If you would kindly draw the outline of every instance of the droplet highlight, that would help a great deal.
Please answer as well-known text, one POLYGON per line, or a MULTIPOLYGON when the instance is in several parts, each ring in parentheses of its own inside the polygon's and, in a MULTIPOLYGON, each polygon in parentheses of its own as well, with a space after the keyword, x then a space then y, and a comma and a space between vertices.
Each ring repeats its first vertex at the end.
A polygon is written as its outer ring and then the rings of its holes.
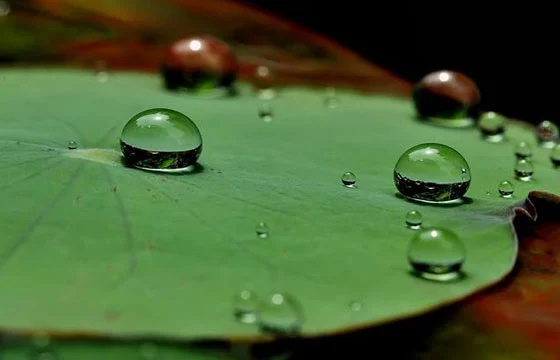
POLYGON ((259 222, 256 226, 256 233, 258 237, 263 238, 267 238, 269 235, 269 229, 268 225, 264 222, 259 222))
POLYGON ((531 161, 525 159, 521 159, 516 162, 514 169, 514 174, 517 179, 525 182, 530 181, 533 175, 534 171, 533 165, 532 165, 531 161))
POLYGON ((294 334, 299 332, 303 323, 303 317, 300 305, 297 300, 290 295, 283 293, 277 293, 270 295, 262 304, 259 311, 258 324, 262 331, 283 334, 294 334))
POLYGON ((357 179, 356 175, 352 172, 346 172, 342 174, 341 179, 342 184, 346 187, 350 188, 354 188, 357 181, 357 179))
POLYGON ((465 195, 470 185, 471 179, 470 167, 462 155, 451 147, 437 143, 423 143, 415 146, 405 151, 398 160, 394 168, 394 179, 395 185, 399 192, 407 198, 423 202, 440 203, 458 200, 465 195))
POLYGON ((415 210, 411 210, 406 214, 405 219, 405 223, 408 228, 416 230, 421 228, 422 223, 423 219, 422 215, 419 211, 415 210))
POLYGON ((273 110, 271 105, 267 103, 259 105, 258 114, 259 118, 265 122, 271 122, 273 119, 273 110))
POLYGON ((546 120, 539 123, 536 130, 537 140, 540 146, 546 148, 553 148, 557 144, 559 137, 559 130, 557 125, 550 121, 546 120))
POLYGON ((501 197, 506 198, 510 198, 513 196, 514 190, 514 185, 509 181, 503 181, 498 184, 498 191, 501 197))
POLYGON ((529 159, 531 158, 533 154, 531 146, 526 142, 522 141, 522 142, 517 143, 514 150, 515 156, 519 159, 529 159))
POLYGON ((77 147, 77 142, 72 140, 70 140, 67 145, 67 147, 69 150, 73 150, 77 149, 78 145, 77 147))
POLYGON ((497 113, 493 112, 484 112, 480 118, 478 124, 481 134, 482 138, 486 141, 495 143, 503 141, 504 137, 505 129, 505 117, 497 113))
POLYGON ((430 280, 443 282, 455 280, 462 276, 461 269, 466 257, 466 250, 464 245, 455 232, 444 228, 433 227, 422 230, 416 233, 411 240, 408 251, 408 260, 412 268, 414 275, 430 280))
POLYGON ((236 294, 234 298, 233 311, 235 319, 239 322, 246 324, 252 324, 256 322, 258 315, 259 301, 256 294, 249 290, 243 290, 236 294))
POLYGON ((196 163, 202 151, 202 138, 199 130, 195 123, 184 114, 170 109, 158 108, 144 111, 136 115, 129 120, 123 129, 120 141, 125 163, 129 166, 145 170, 157 172, 179 172, 191 169, 196 163))

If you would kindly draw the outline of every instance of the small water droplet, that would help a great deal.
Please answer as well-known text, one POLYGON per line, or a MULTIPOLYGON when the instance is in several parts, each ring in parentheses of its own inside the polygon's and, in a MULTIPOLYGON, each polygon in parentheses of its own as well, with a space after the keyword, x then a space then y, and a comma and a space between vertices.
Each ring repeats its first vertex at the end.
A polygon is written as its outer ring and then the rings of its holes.
POLYGON ((67 148, 71 150, 73 150, 77 149, 77 142, 72 140, 68 142, 67 148))
POLYGON ((404 197, 425 202, 439 203, 457 200, 464 196, 470 186, 471 178, 470 168, 463 156, 451 147, 436 143, 427 143, 414 146, 403 153, 396 163, 394 170, 394 176, 395 186, 404 197))
POLYGON ((103 83, 107 82, 109 79, 109 73, 107 65, 108 64, 104 61, 100 60, 95 62, 94 69, 95 75, 98 82, 103 83))
POLYGON ((501 197, 506 198, 511 198, 514 192, 514 187, 512 183, 508 181, 503 181, 498 184, 498 191, 501 197))
POLYGON ((522 141, 517 144, 514 150, 515 156, 519 159, 530 159, 532 156, 532 150, 530 146, 527 142, 522 141))
POLYGON ((293 334, 299 332, 300 329, 303 323, 303 318, 300 305, 292 296, 282 293, 274 293, 264 301, 259 310, 258 325, 264 331, 283 334, 293 334))
POLYGON ((43 349, 48 347, 51 343, 51 339, 49 335, 45 332, 36 332, 32 337, 32 342, 34 347, 36 348, 43 349))
POLYGON ((416 233, 413 237, 409 246, 408 253, 408 259, 413 269, 414 274, 425 279, 444 282, 454 280, 461 276, 461 269, 466 256, 466 251, 464 246, 457 234, 448 229, 434 227, 425 229, 416 233))
POLYGON ((4 0, 0 0, 0 16, 6 16, 10 13, 11 9, 9 2, 4 0))
POLYGON ((405 218, 405 222, 408 228, 416 230, 416 229, 420 229, 422 224, 423 219, 421 213, 416 210, 412 210, 407 213, 405 218))
POLYGON ((256 233, 258 237, 263 238, 267 238, 269 235, 269 230, 268 225, 264 222, 259 222, 256 227, 256 233))
POLYGON ((54 353, 50 352, 40 352, 42 353, 38 353, 36 357, 36 360, 56 360, 56 357, 54 353))
POLYGON ((342 174, 341 178, 342 184, 346 187, 351 188, 355 187, 355 186, 357 179, 356 175, 354 173, 350 172, 346 172, 342 174))
POLYGON ((552 150, 550 154, 550 160, 555 168, 560 167, 560 145, 556 145, 552 150))
POLYGON ((559 131, 558 126, 550 121, 545 120, 540 123, 537 127, 536 133, 538 142, 541 147, 550 148, 554 147, 558 141, 559 137, 559 131))
POLYGON ((501 115, 494 112, 485 112, 480 118, 478 124, 482 136, 486 141, 493 142, 499 142, 503 141, 504 137, 505 127, 505 118, 501 115))
POLYGON ((267 103, 259 105, 258 115, 260 119, 266 122, 271 122, 273 119, 273 110, 271 105, 267 103))
POLYGON ((276 97, 276 93, 273 87, 274 82, 275 78, 273 71, 268 67, 264 65, 256 66, 253 76, 253 81, 254 89, 258 98, 265 100, 270 100, 276 97))
POLYGON ((531 161, 524 159, 522 159, 517 161, 514 168, 514 172, 515 176, 518 180, 525 181, 530 181, 533 175, 534 171, 533 165, 532 165, 531 161))
POLYGON ((140 347, 139 351, 141 359, 156 359, 156 358, 158 354, 158 347, 156 344, 149 342, 140 345, 140 347))
POLYGON ((361 302, 357 301, 351 301, 349 305, 349 309, 354 312, 362 311, 363 305, 361 302))
POLYGON ((333 109, 337 107, 338 105, 338 99, 336 93, 336 89, 332 87, 328 87, 326 90, 325 99, 325 104, 327 108, 333 109))
POLYGON ((234 316, 236 319, 238 321, 245 324, 252 324, 256 322, 258 314, 259 301, 255 293, 249 290, 241 290, 234 298, 234 316))
POLYGON ((120 142, 126 164, 140 169, 159 172, 179 172, 191 169, 201 154, 202 148, 202 139, 199 129, 193 121, 183 114, 173 110, 161 108, 157 108, 144 111, 136 115, 129 120, 122 131, 120 142))

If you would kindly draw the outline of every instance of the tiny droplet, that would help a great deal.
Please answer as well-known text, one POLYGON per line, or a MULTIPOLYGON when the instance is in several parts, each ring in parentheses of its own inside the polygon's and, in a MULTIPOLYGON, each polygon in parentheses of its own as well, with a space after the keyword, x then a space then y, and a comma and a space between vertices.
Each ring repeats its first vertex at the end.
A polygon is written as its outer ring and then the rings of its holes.
POLYGON ((357 312, 362 310, 363 304, 361 302, 357 301, 351 301, 349 305, 349 309, 354 312, 357 312))
POLYGON ((0 0, 0 16, 5 16, 9 14, 11 10, 11 8, 9 2, 6 0, 0 0))
POLYGON ((416 233, 411 240, 408 251, 408 259, 413 269, 414 274, 425 279, 442 282, 451 281, 460 278, 462 274, 461 269, 466 256, 466 249, 456 233, 448 229, 434 227, 425 229, 416 233))
POLYGON ((499 142, 503 141, 504 137, 505 127, 505 118, 501 115, 491 111, 489 112, 483 113, 478 122, 478 125, 483 139, 490 142, 499 142))
POLYGON ((538 142, 541 147, 550 148, 554 147, 558 141, 559 135, 559 131, 558 126, 550 121, 545 120, 540 123, 537 127, 536 133, 538 142))
POLYGON ((258 114, 259 118, 265 122, 271 122, 273 119, 273 110, 271 105, 267 103, 259 105, 258 114))
POLYGON ((505 180, 507 181, 503 181, 498 184, 498 191, 501 197, 506 198, 511 198, 514 192, 514 188, 513 184, 509 181, 505 180))
POLYGON ((140 345, 139 351, 141 359, 156 359, 156 358, 158 354, 158 347, 155 343, 149 342, 147 342, 140 345))
POLYGON ((422 216, 420 212, 416 210, 412 210, 407 213, 405 218, 405 222, 408 228, 416 230, 421 228, 421 225, 423 220, 422 216))
POLYGON ((258 313, 259 301, 255 293, 249 290, 241 290, 234 298, 233 311, 235 319, 240 322, 246 324, 252 324, 257 321, 258 313))
POLYGON ((336 93, 336 89, 332 87, 328 87, 326 90, 325 99, 325 104, 327 108, 331 108, 332 109, 337 107, 338 105, 338 99, 336 93))
POLYGON ((73 140, 70 140, 68 143, 67 148, 71 150, 73 150, 77 149, 77 142, 73 140))
POLYGON ((342 184, 346 187, 351 188, 355 187, 355 186, 357 179, 356 175, 354 173, 350 172, 346 172, 342 174, 341 178, 342 184))
POLYGON ((532 157, 532 150, 530 146, 527 142, 522 141, 518 143, 515 147, 514 152, 517 158, 520 159, 528 159, 532 157))
POLYGON ((269 230, 268 225, 264 222, 259 222, 256 227, 256 233, 258 237, 263 238, 267 238, 269 235, 269 230))
POLYGON ((525 159, 521 159, 516 162, 514 169, 514 174, 517 179, 523 181, 530 181, 533 175, 534 171, 533 165, 532 165, 531 161, 525 159))

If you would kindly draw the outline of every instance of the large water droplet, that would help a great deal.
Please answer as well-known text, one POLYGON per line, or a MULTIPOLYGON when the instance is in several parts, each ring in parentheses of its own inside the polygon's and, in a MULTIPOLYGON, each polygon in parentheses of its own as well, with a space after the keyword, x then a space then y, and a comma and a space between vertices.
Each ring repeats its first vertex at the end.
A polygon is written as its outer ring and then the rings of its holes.
POLYGON ((303 322, 303 317, 300 304, 290 295, 282 293, 276 293, 267 298, 260 308, 258 321, 260 328, 264 331, 285 334, 291 334, 299 332, 303 322))
POLYGON ((258 237, 263 238, 267 238, 269 235, 269 230, 268 225, 264 222, 259 222, 256 226, 256 233, 258 237))
POLYGON ((268 122, 272 121, 273 117, 273 110, 271 105, 267 103, 259 105, 258 115, 260 119, 266 122, 268 122))
POLYGON ((406 214, 405 218, 405 222, 407 226, 411 229, 420 229, 423 220, 422 216, 420 212, 416 210, 411 210, 406 214))
POLYGON ((532 157, 532 150, 530 146, 527 142, 522 141, 517 144, 516 145, 514 150, 515 156, 519 159, 528 159, 532 157))
POLYGON ((503 181, 498 184, 498 191, 501 197, 506 198, 511 198, 514 192, 514 188, 513 184, 509 181, 503 181))
POLYGON ((517 161, 514 168, 514 172, 515 176, 518 180, 525 181, 530 181, 533 175, 534 171, 533 165, 532 165, 531 161, 524 159, 522 159, 517 161))
POLYGON ((416 233, 413 237, 409 246, 408 253, 408 259, 416 275, 426 279, 438 281, 450 281, 458 278, 462 275, 460 271, 466 256, 466 251, 464 245, 456 234, 452 231, 448 229, 434 227, 425 229, 416 233))
POLYGON ((264 65, 260 65, 255 68, 253 75, 253 84, 256 95, 261 99, 268 100, 272 99, 276 97, 276 93, 273 87, 274 82, 275 78, 273 71, 268 67, 264 65))
POLYGON ((236 320, 242 323, 249 324, 256 323, 258 314, 259 301, 255 293, 249 290, 243 290, 234 296, 234 302, 233 306, 234 310, 234 316, 236 320))
POLYGON ((73 150, 77 149, 77 142, 72 140, 68 142, 67 148, 71 150, 73 150))
POLYGON ((187 116, 174 110, 159 108, 145 110, 131 118, 125 126, 122 132, 120 142, 126 164, 140 169, 163 172, 177 172, 190 169, 196 162, 202 150, 202 139, 199 129, 187 116))
POLYGON ((427 143, 414 146, 403 153, 397 162, 394 169, 394 179, 396 187, 402 195, 408 198, 425 202, 446 202, 459 199, 464 196, 470 186, 471 178, 470 168, 464 157, 451 147, 436 143, 427 143))
POLYGON ((505 125, 505 118, 501 115, 494 112, 484 112, 480 118, 478 124, 482 137, 486 140, 490 142, 500 142, 504 139, 505 125))
POLYGON ((560 145, 556 145, 552 150, 550 154, 550 160, 555 168, 560 166, 560 145))
POLYGON ((549 121, 542 121, 537 127, 536 133, 537 135, 537 140, 540 146, 547 148, 551 148, 555 146, 558 141, 559 135, 559 130, 557 125, 549 121))
POLYGON ((473 125, 479 114, 480 93, 475 83, 469 77, 457 72, 444 70, 430 73, 420 80, 415 86, 413 90, 413 98, 415 107, 419 118, 430 121, 438 125, 450 127, 461 127, 473 125))
POLYGON ((346 187, 351 188, 355 187, 355 186, 357 179, 356 175, 354 173, 350 172, 346 172, 342 174, 341 178, 342 184, 346 187))
POLYGON ((158 347, 156 344, 149 342, 140 345, 139 351, 141 359, 152 360, 157 358, 158 352, 158 347))

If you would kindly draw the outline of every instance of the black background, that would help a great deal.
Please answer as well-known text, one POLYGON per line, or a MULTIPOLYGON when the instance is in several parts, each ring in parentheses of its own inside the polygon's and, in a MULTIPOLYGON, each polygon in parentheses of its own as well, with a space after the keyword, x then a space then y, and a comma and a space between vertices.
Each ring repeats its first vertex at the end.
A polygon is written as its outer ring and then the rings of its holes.
POLYGON ((560 70, 560 14, 553 3, 537 1, 502 4, 494 1, 449 1, 445 2, 423 1, 408 2, 389 0, 380 1, 364 0, 324 1, 298 0, 244 0, 244 2, 305 26, 332 39, 372 61, 413 82, 417 81, 424 75, 434 70, 449 69, 459 71, 471 77, 479 86, 482 96, 482 105, 485 110, 499 111, 507 115, 535 123, 547 119, 558 123, 557 107, 560 100, 560 70))

